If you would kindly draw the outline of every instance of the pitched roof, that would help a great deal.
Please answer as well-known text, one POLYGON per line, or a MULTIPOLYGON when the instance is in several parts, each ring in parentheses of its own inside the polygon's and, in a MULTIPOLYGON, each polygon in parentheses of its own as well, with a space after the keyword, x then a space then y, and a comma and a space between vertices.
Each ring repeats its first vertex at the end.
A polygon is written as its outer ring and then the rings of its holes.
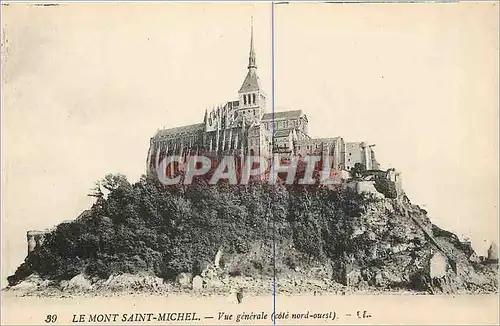
POLYGON ((297 140, 296 143, 301 145, 303 144, 308 145, 306 144, 321 143, 332 143, 343 139, 340 137, 333 137, 329 138, 313 138, 297 140))
POLYGON ((204 126, 206 126, 202 123, 198 124, 195 124, 184 126, 166 129, 159 130, 157 133, 155 137, 162 136, 177 134, 184 133, 193 133, 195 132, 204 130, 204 126))
MULTIPOLYGON (((291 118, 297 118, 303 115, 303 114, 302 110, 291 110, 293 111, 288 111, 274 112, 274 120, 280 119, 291 118)), ((262 118, 262 120, 273 120, 273 113, 265 113, 262 118)))
POLYGON ((260 81, 258 76, 257 73, 256 69, 252 68, 250 69, 249 69, 244 81, 239 91, 239 93, 251 92, 252 91, 257 91, 261 89, 260 81))
POLYGON ((286 129, 277 130, 274 134, 274 137, 287 137, 293 132, 294 128, 288 128, 286 129))

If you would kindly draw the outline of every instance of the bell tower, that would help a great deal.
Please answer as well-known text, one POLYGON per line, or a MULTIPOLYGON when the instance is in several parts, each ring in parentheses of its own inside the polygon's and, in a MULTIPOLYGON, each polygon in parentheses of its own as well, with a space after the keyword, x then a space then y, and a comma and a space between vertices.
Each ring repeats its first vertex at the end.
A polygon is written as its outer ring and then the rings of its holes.
POLYGON ((256 56, 254 47, 253 24, 253 19, 252 17, 251 30, 249 60, 247 67, 248 71, 243 83, 239 91, 239 104, 237 112, 237 119, 241 120, 243 116, 247 122, 254 121, 259 121, 266 110, 266 101, 267 97, 261 86, 257 71, 256 56))

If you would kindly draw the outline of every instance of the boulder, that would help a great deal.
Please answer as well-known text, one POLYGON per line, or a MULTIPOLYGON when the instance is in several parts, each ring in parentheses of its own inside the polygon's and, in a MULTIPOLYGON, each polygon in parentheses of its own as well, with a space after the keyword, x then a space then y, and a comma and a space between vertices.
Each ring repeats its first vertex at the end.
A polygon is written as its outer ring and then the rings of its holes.
POLYGON ((70 281, 63 285, 63 290, 70 290, 81 291, 90 290, 92 289, 92 285, 90 281, 82 274, 78 274, 70 280, 70 281))
POLYGON ((192 274, 190 273, 183 273, 185 272, 181 273, 176 277, 176 282, 183 288, 187 288, 191 287, 192 279, 192 274))
POLYGON ((192 283, 192 289, 196 291, 201 291, 203 288, 203 278, 200 276, 198 275, 194 277, 192 283))

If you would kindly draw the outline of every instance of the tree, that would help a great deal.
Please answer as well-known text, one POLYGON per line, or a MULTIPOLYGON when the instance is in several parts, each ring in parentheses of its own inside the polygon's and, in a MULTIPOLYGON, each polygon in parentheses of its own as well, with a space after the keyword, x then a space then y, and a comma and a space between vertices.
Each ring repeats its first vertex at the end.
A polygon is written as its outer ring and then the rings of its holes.
POLYGON ((355 163, 354 167, 350 170, 351 176, 353 178, 359 178, 362 174, 362 172, 366 171, 366 167, 364 164, 360 163, 355 163))
POLYGON ((104 196, 104 194, 101 189, 101 185, 100 181, 96 181, 93 188, 91 188, 90 193, 86 196, 94 197, 98 199, 103 198, 104 196))
POLYGON ((131 186, 127 179, 125 175, 121 174, 108 174, 101 180, 100 184, 107 190, 111 192, 116 190, 122 187, 126 188, 130 188, 131 186))

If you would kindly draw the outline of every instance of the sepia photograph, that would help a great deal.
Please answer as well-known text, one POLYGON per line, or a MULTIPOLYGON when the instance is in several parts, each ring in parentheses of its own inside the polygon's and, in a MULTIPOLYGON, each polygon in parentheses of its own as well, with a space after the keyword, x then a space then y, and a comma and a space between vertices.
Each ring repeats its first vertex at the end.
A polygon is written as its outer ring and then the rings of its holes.
POLYGON ((20 3, 1 2, 2 139, 1 226, 1 324, 211 324, 498 324, 498 184, 499 8, 496 1, 437 3, 208 2, 20 3))

